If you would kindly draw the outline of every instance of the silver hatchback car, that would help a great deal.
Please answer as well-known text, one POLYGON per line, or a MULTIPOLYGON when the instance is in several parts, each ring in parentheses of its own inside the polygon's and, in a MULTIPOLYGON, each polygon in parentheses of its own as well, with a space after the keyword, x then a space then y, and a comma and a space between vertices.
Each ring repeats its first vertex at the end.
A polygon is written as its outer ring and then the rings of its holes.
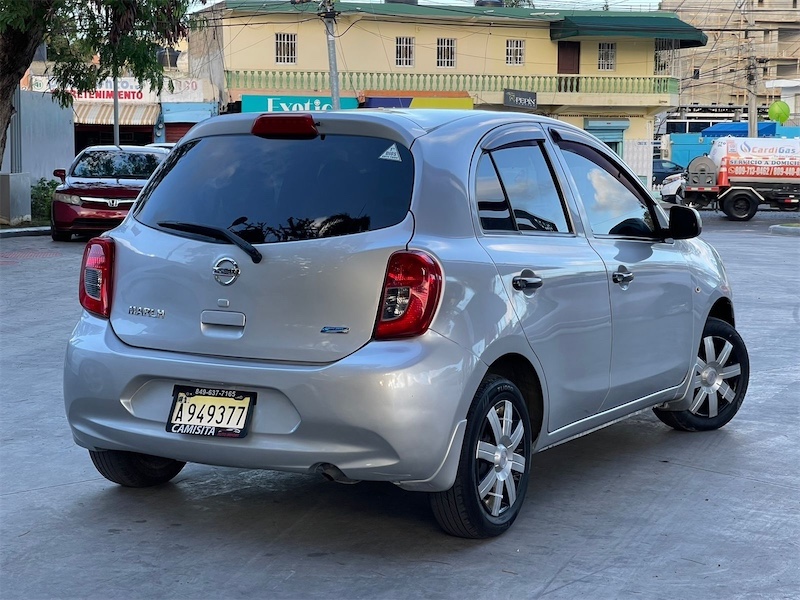
POLYGON ((525 114, 472 111, 361 110, 302 114, 239 114, 210 119, 192 129, 159 166, 121 226, 87 243, 81 271, 80 300, 84 310, 67 348, 64 378, 65 409, 75 439, 105 478, 124 486, 154 486, 175 478, 186 462, 320 474, 334 481, 378 480, 430 494, 432 510, 444 531, 474 539, 502 534, 516 518, 526 496, 533 454, 647 408, 675 429, 691 431, 719 429, 737 413, 748 387, 749 365, 745 344, 735 330, 730 285, 717 252, 699 238, 701 220, 693 208, 672 206, 668 216, 616 154, 585 132, 556 120, 525 114))

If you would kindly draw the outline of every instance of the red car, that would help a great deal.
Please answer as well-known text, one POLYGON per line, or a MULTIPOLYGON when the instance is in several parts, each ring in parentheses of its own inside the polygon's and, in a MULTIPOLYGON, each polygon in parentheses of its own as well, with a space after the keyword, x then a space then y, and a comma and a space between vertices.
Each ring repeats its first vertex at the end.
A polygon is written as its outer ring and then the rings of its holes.
POLYGON ((54 192, 51 214, 51 236, 54 241, 70 241, 72 234, 94 234, 114 228, 122 221, 152 173, 170 152, 166 149, 154 147, 130 146, 92 146, 86 148, 78 154, 68 171, 57 169, 52 173, 63 182, 54 192))

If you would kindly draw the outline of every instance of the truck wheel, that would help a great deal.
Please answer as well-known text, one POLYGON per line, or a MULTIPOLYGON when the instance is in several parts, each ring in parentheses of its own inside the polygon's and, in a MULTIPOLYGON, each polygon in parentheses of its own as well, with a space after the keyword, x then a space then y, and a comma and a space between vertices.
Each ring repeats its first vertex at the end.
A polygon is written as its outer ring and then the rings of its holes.
POLYGON ((731 196, 725 199, 722 204, 722 210, 729 219, 733 221, 745 221, 749 220, 756 214, 758 207, 758 201, 753 198, 749 195, 744 193, 739 193, 731 196))

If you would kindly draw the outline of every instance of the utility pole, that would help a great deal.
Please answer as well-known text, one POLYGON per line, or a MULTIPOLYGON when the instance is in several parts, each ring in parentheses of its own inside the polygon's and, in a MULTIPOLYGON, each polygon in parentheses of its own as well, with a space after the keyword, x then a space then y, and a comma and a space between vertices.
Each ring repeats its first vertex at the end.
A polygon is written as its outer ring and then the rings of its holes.
MULTIPOLYGON (((333 110, 339 110, 341 106, 337 63, 336 54, 335 19, 338 13, 334 10, 334 0, 321 0, 316 14, 322 19, 326 30, 329 65, 329 76, 331 89, 332 105, 333 110)), ((290 0, 292 4, 305 4, 313 0, 290 0)))
MULTIPOLYGON (((757 97, 758 75, 753 38, 748 35, 748 54, 746 71, 748 103, 748 136, 753 138, 758 137, 758 132, 757 97)), ((753 0, 742 0, 740 6, 740 10, 747 21, 748 31, 752 31, 755 25, 752 15, 752 6, 753 0)))
POLYGON ((326 29, 328 53, 332 103, 333 110, 338 110, 341 108, 336 53, 336 46, 334 32, 336 12, 334 9, 334 0, 323 0, 320 5, 318 12, 318 16, 322 18, 326 29))

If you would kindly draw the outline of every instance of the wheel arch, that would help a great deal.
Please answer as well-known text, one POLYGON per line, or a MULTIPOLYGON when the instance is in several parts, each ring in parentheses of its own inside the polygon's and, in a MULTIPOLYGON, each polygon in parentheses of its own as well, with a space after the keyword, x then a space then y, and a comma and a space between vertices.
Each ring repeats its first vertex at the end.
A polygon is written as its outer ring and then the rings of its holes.
POLYGON ((716 318, 722 320, 735 327, 735 322, 733 305, 729 298, 724 297, 717 300, 712 307, 707 318, 716 318))
POLYGON ((518 387, 524 398, 527 406, 531 423, 532 440, 534 444, 542 431, 544 420, 544 399, 541 381, 533 365, 522 354, 510 353, 500 357, 490 364, 486 375, 497 375, 508 379, 518 387))

